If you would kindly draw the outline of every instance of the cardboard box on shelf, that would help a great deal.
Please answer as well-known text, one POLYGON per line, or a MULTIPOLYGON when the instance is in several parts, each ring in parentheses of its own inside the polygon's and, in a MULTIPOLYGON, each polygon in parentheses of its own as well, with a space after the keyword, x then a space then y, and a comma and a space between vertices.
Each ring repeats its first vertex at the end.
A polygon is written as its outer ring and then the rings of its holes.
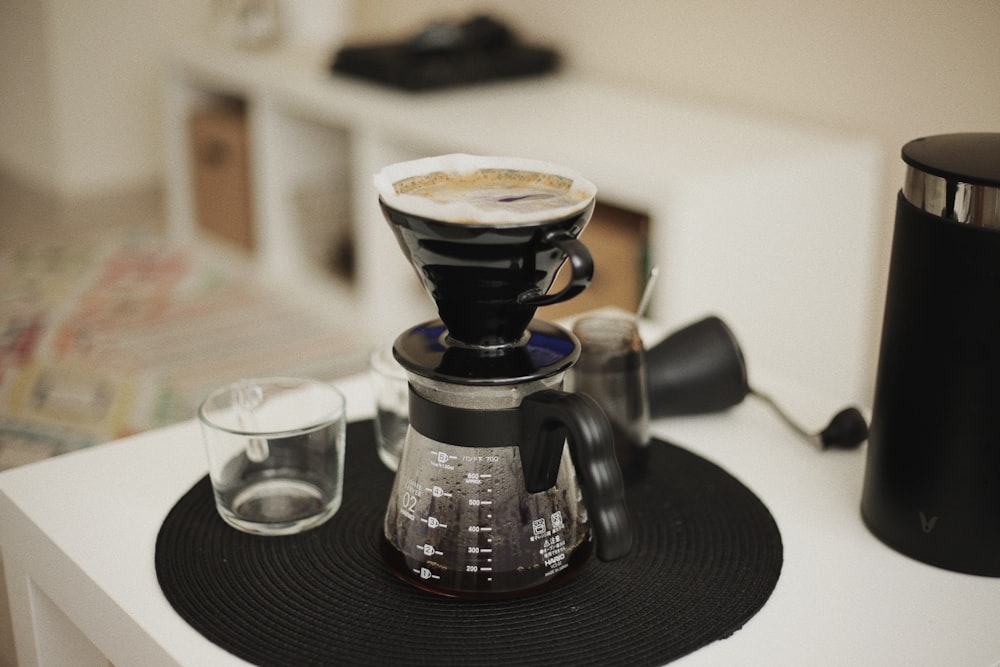
MULTIPOLYGON (((580 238, 590 251, 594 261, 594 277, 587 289, 569 301, 539 309, 538 316, 548 321, 603 307, 614 306, 633 312, 639 304, 648 271, 648 215, 602 203, 598 203, 592 218, 580 238)), ((568 268, 565 264, 549 292, 554 294, 568 282, 568 268)))
POLYGON ((194 168, 194 191, 196 218, 200 228, 218 236, 250 252, 255 248, 255 237, 251 211, 251 186, 250 182, 247 119, 241 104, 227 104, 197 109, 190 116, 190 136, 191 162, 194 168))

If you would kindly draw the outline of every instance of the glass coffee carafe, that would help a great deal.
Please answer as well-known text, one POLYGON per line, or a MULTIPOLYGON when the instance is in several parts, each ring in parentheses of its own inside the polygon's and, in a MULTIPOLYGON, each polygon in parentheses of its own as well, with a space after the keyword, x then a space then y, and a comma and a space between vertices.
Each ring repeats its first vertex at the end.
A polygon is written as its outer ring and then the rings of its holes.
POLYGON ((410 388, 410 424, 384 520, 383 557, 398 577, 420 588, 443 595, 478 598, 507 597, 537 593, 571 578, 594 553, 604 561, 620 557, 630 550, 632 535, 609 424, 597 404, 587 397, 562 391, 563 377, 579 356, 579 344, 568 330, 533 318, 537 306, 571 298, 589 284, 594 266, 589 253, 578 237, 593 210, 594 186, 559 167, 530 161, 469 156, 447 156, 391 166, 377 176, 383 211, 405 254, 437 305, 441 320, 420 324, 397 337, 393 354, 408 373, 410 388), (563 291, 547 294, 560 267, 569 259, 571 277, 563 291))

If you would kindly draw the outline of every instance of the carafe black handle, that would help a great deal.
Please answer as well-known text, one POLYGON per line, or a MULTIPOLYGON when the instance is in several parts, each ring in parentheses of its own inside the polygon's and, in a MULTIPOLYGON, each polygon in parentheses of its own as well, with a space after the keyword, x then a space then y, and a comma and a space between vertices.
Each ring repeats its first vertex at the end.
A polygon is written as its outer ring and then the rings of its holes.
POLYGON ((587 396, 555 390, 544 390, 525 397, 520 405, 522 429, 520 452, 527 491, 538 492, 551 487, 555 482, 559 468, 564 442, 568 442, 589 518, 595 532, 597 556, 604 561, 614 560, 628 554, 632 544, 631 524, 624 496, 624 486, 614 450, 614 439, 610 424, 598 405, 587 396))
POLYGON ((535 307, 550 305, 564 301, 574 297, 586 289, 592 280, 594 269, 593 260, 588 248, 577 238, 564 231, 554 231, 547 235, 544 240, 549 244, 557 248, 567 255, 571 264, 571 273, 570 282, 561 290, 554 294, 545 294, 535 289, 525 292, 518 296, 517 301, 520 305, 535 307))

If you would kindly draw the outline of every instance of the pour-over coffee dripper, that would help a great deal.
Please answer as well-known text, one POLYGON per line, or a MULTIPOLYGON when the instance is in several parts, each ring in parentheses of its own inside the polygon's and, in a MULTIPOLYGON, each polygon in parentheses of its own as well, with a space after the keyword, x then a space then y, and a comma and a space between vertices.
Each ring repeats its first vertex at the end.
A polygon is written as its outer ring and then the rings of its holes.
MULTIPOLYGON (((564 184, 572 204, 550 209, 513 209, 513 205, 540 201, 544 194, 528 191, 530 184, 524 186, 524 195, 515 190, 497 192, 494 209, 480 209, 454 202, 439 206, 417 196, 404 194, 380 197, 380 205, 408 261, 414 266, 421 281, 434 302, 453 342, 470 346, 499 347, 519 344, 538 307, 565 301, 584 291, 593 276, 593 262, 587 247, 577 239, 593 215, 595 187, 581 178, 566 176, 555 182, 564 184), (567 258, 571 266, 570 282, 558 293, 546 294, 567 258), (536 211, 542 210, 546 216, 540 219, 536 211)), ((521 160, 491 160, 491 173, 517 167, 551 170, 554 166, 521 160)), ((545 186, 553 180, 553 175, 545 170, 545 186)), ((390 180, 413 170, 388 175, 390 180)))
POLYGON ((560 390, 564 374, 579 357, 579 344, 570 331, 533 318, 537 307, 571 298, 588 286, 594 269, 589 251, 577 238, 592 214, 595 190, 592 184, 553 165, 521 160, 467 156, 445 156, 391 166, 376 177, 383 212, 403 250, 438 308, 441 320, 417 325, 397 337, 393 353, 407 372, 410 386, 410 425, 385 516, 383 558, 396 575, 408 583, 441 595, 482 598, 521 596, 539 592, 573 577, 594 550, 603 561, 619 558, 630 550, 632 535, 609 423, 592 399, 560 390), (568 257, 572 274, 568 286, 554 295, 545 294, 568 257))

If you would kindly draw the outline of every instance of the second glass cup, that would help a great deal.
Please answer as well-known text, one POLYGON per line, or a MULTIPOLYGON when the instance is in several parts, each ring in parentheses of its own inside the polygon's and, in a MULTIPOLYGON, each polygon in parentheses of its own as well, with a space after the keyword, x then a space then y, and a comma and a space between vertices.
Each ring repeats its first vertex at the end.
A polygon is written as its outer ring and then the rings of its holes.
POLYGON ((409 391, 406 373, 395 359, 390 344, 374 348, 370 356, 370 375, 375 396, 376 415, 374 423, 377 451, 380 459, 386 467, 395 472, 398 466, 409 423, 409 391))
POLYGON ((577 320, 572 330, 581 342, 581 355, 570 375, 573 392, 585 394, 594 399, 605 412, 614 433, 616 456, 626 484, 640 477, 647 467, 649 439, 649 410, 643 346, 634 317, 606 315, 593 315, 577 320))

